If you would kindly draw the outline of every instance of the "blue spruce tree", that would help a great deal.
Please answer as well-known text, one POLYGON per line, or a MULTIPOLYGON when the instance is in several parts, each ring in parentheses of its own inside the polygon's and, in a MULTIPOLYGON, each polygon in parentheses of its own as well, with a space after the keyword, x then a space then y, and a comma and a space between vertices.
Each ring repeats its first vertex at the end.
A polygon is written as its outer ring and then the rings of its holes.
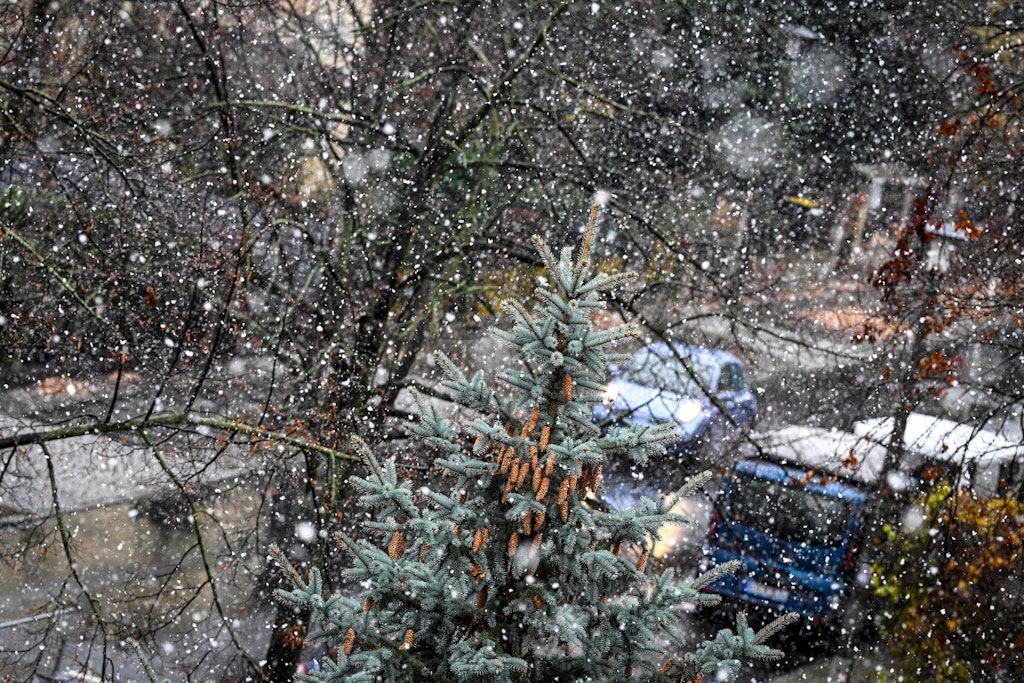
POLYGON ((664 444, 675 437, 673 425, 613 429, 603 436, 591 420, 590 405, 599 399, 607 364, 622 359, 607 348, 638 331, 631 324, 600 332, 591 325, 591 313, 603 306, 598 294, 636 277, 632 273, 589 275, 589 253, 598 212, 595 206, 578 259, 566 248, 557 259, 545 244, 535 239, 551 288, 538 290, 533 311, 517 300, 506 303, 513 327, 496 333, 517 351, 523 370, 505 369, 497 375, 499 393, 479 373, 470 379, 445 355, 437 354, 452 401, 473 411, 477 418, 458 425, 440 417, 431 403, 416 395, 421 417, 410 429, 435 452, 441 486, 425 489, 400 480, 393 462, 379 460, 364 443, 355 442, 368 471, 351 482, 372 514, 358 538, 340 535, 340 544, 352 555, 346 591, 327 596, 316 568, 304 578, 275 550, 296 588, 278 594, 278 598, 313 611, 314 623, 307 640, 331 646, 321 670, 299 677, 309 681, 455 681, 495 683, 529 681, 699 681, 706 675, 732 674, 740 657, 773 658, 783 654, 763 642, 791 619, 785 616, 755 634, 740 614, 734 630, 725 629, 684 655, 670 660, 664 652, 679 650, 685 643, 676 612, 683 602, 714 606, 719 597, 702 590, 732 566, 719 567, 695 579, 676 576, 671 568, 652 575, 647 560, 659 527, 690 522, 670 508, 707 478, 696 477, 673 494, 629 512, 604 511, 591 500, 602 491, 602 467, 613 458, 642 464, 664 452, 664 444))

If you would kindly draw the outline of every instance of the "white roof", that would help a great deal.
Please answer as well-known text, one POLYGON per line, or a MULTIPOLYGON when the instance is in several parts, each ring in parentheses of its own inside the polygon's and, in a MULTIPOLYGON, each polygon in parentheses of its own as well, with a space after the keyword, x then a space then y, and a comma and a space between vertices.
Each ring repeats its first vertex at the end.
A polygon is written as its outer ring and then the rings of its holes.
MULTIPOLYGON (((1024 462, 1024 444, 1012 442, 993 432, 980 429, 966 424, 916 413, 910 413, 904 433, 904 445, 907 450, 926 458, 960 464, 971 462, 982 464, 1010 461, 1017 458, 1024 462)), ((887 444, 891 438, 894 426, 894 417, 864 419, 853 424, 854 434, 880 444, 887 444)))
POLYGON ((805 426, 790 426, 752 435, 752 439, 764 450, 765 454, 776 460, 821 472, 825 472, 864 483, 875 483, 883 471, 886 453, 884 448, 868 439, 848 432, 805 426))

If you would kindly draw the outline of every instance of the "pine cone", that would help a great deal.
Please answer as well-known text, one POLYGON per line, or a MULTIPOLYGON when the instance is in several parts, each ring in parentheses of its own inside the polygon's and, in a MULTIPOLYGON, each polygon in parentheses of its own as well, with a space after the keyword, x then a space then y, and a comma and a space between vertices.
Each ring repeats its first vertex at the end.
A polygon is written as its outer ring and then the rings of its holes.
POLYGON ((346 656, 351 654, 354 645, 356 634, 353 627, 349 627, 346 633, 343 646, 343 652, 346 656))

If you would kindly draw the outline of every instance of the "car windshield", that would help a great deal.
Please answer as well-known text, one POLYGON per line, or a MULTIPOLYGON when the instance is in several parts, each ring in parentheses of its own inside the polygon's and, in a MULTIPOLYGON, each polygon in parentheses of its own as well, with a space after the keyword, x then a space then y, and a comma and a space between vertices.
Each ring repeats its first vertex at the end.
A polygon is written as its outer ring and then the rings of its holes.
MULTIPOLYGON (((693 379, 681 362, 672 356, 662 357, 647 348, 637 353, 623 369, 621 375, 625 380, 637 384, 672 392, 680 395, 693 396, 703 395, 704 391, 693 379)), ((690 358, 688 362, 693 371, 700 379, 700 383, 711 390, 713 373, 709 367, 700 364, 690 358)))
POLYGON ((851 512, 848 504, 839 499, 823 495, 802 487, 740 474, 732 489, 727 511, 728 517, 736 522, 765 532, 778 539, 796 542, 802 542, 821 547, 835 547, 842 544, 851 512))

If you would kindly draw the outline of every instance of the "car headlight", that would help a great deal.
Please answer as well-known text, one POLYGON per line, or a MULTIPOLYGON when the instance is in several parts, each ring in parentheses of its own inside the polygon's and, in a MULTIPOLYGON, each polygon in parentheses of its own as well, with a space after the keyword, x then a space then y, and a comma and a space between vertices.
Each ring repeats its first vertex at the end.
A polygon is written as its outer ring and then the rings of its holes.
POLYGON ((700 417, 704 410, 703 406, 699 401, 686 401, 680 404, 676 412, 676 417, 679 422, 686 423, 691 422, 700 417))
POLYGON ((611 404, 615 402, 619 394, 618 388, 613 384, 608 384, 603 387, 602 392, 602 401, 606 404, 611 404))

